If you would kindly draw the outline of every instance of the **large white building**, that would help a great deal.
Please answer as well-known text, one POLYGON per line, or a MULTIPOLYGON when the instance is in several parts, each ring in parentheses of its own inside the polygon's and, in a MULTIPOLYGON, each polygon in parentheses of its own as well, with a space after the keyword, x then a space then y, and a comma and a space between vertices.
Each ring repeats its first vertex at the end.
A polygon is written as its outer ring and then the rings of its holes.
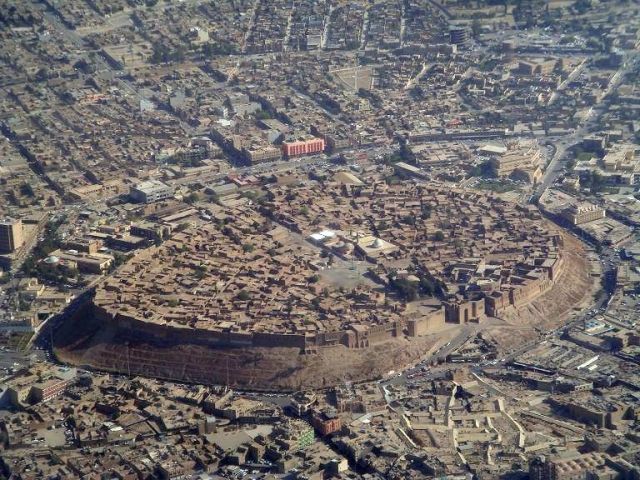
POLYGON ((604 218, 606 217, 606 212, 604 208, 588 203, 583 203, 578 205, 572 205, 563 211, 563 215, 574 225, 580 225, 604 218))
POLYGON ((148 180, 131 187, 130 190, 130 197, 135 201, 141 203, 149 203, 173 197, 173 191, 171 187, 158 180, 148 180))

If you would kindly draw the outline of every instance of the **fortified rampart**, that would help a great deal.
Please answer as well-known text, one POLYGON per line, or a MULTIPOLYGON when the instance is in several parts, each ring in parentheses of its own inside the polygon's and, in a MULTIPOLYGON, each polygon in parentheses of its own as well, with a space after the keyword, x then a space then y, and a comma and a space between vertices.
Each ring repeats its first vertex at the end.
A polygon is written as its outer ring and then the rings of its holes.
POLYGON ((352 324, 339 331, 320 331, 313 333, 277 332, 217 330, 190 327, 181 323, 162 324, 138 318, 121 311, 114 314, 97 304, 92 304, 92 314, 98 321, 116 325, 120 328, 135 331, 144 331, 159 339, 166 339, 175 342, 193 343, 220 348, 294 348, 303 353, 317 353, 319 349, 340 346, 350 349, 364 349, 396 338, 421 336, 439 330, 444 323, 479 323, 488 316, 499 316, 508 309, 517 309, 529 303, 550 290, 563 270, 564 261, 561 255, 556 258, 547 259, 533 270, 521 272, 523 276, 512 278, 512 284, 502 285, 502 289, 487 293, 477 292, 469 299, 458 298, 444 301, 442 307, 418 318, 401 318, 375 325, 352 324))
MULTIPOLYGON (((346 326, 344 331, 319 331, 314 333, 250 332, 216 331, 182 325, 176 322, 162 324, 133 316, 131 310, 112 314, 89 299, 84 309, 74 313, 70 311, 62 323, 55 330, 54 343, 56 355, 64 362, 122 374, 148 376, 183 382, 234 385, 257 389, 280 390, 297 390, 301 388, 320 388, 336 384, 348 379, 353 381, 376 378, 391 370, 415 361, 438 341, 436 333, 445 323, 445 307, 435 308, 429 312, 410 315, 374 326, 357 323, 346 326)), ((485 305, 489 315, 493 296, 475 298, 477 315, 485 305)), ((570 269, 558 277, 561 270, 554 268, 553 275, 543 275, 540 280, 542 287, 549 286, 541 279, 551 276, 561 285, 570 269)), ((472 307, 459 298, 458 312, 467 308, 473 313, 472 307)), ((515 309, 507 295, 503 295, 505 308, 515 309)), ((572 257, 567 255, 569 266, 572 257)))
POLYGON ((99 305, 100 297, 88 298, 85 307, 75 312, 69 311, 61 325, 55 328, 54 348, 60 360, 77 365, 132 375, 143 375, 178 381, 211 384, 226 384, 258 389, 294 389, 330 386, 348 379, 353 381, 380 377, 384 373, 415 361, 438 341, 437 333, 447 323, 477 322, 502 309, 514 310, 550 290, 553 284, 561 283, 570 269, 562 269, 563 260, 549 259, 529 270, 522 270, 503 290, 474 291, 470 299, 453 298, 429 310, 395 316, 392 320, 373 325, 355 321, 349 324, 347 312, 343 330, 294 332, 244 331, 197 328, 176 320, 162 323, 155 321, 155 317, 143 318, 137 316, 140 311, 99 305), (507 286, 519 293, 511 295, 507 286), (517 284, 521 277, 524 283, 517 284))
POLYGON ((113 315, 100 306, 93 304, 92 315, 98 320, 127 330, 144 331, 160 339, 169 339, 174 342, 187 342, 220 347, 270 347, 296 348, 307 352, 319 348, 340 345, 350 349, 366 348, 404 335, 415 336, 431 333, 444 323, 444 317, 442 309, 436 311, 432 314, 410 322, 412 326, 408 329, 408 321, 399 320, 376 325, 353 325, 342 331, 319 332, 312 335, 290 333, 254 332, 248 331, 244 332, 224 331, 188 328, 179 324, 172 325, 154 323, 121 313, 113 315))
POLYGON ((489 294, 485 299, 486 311, 487 315, 499 317, 508 309, 517 309, 528 304, 551 289, 564 269, 565 262, 562 255, 558 255, 558 257, 545 260, 535 271, 527 273, 524 277, 517 279, 520 283, 513 283, 504 288, 500 291, 495 291, 489 294))
POLYGON ((445 302, 445 319, 447 322, 463 324, 468 323, 478 323, 485 318, 485 301, 484 297, 480 297, 464 301, 445 302))
POLYGON ((354 381, 377 378, 391 370, 415 361, 438 340, 436 336, 421 334, 432 333, 431 327, 444 320, 443 309, 435 311, 432 317, 428 316, 408 323, 423 327, 404 334, 405 322, 391 322, 373 329, 357 328, 341 332, 325 332, 310 336, 298 334, 215 332, 175 325, 157 324, 121 314, 111 315, 88 301, 83 309, 66 317, 53 336, 55 353, 61 361, 95 369, 129 375, 142 375, 176 381, 206 384, 225 384, 257 389, 276 390, 298 390, 302 388, 320 388, 340 383, 346 379, 354 381))

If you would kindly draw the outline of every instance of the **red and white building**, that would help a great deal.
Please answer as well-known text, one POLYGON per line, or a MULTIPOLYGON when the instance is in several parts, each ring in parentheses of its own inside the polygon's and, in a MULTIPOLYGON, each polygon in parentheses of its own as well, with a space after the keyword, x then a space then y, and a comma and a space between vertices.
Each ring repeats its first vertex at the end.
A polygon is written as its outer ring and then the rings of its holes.
POLYGON ((334 415, 328 415, 324 412, 313 411, 311 418, 311 424, 322 436, 326 436, 336 432, 340 431, 342 427, 341 419, 334 415))
POLYGON ((324 139, 318 138, 309 138, 311 139, 303 140, 285 141, 282 145, 282 152, 284 157, 290 157, 310 154, 323 152, 325 148, 325 143, 324 139))
POLYGON ((31 390, 31 397, 34 402, 45 402, 62 394, 71 383, 72 383, 73 379, 63 379, 54 377, 45 382, 34 385, 31 390))

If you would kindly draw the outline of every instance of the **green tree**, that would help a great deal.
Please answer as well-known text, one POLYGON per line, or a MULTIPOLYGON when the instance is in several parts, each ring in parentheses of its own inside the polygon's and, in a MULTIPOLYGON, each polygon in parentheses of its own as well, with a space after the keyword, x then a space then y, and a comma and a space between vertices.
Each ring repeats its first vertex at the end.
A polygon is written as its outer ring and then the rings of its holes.
POLYGON ((430 218, 431 216, 431 207, 428 205, 424 204, 422 205, 421 206, 421 218, 424 220, 426 220, 430 218))
POLYGON ((416 157, 405 139, 400 139, 400 146, 398 152, 399 157, 400 156, 401 160, 407 163, 416 165, 417 161, 416 157))
POLYGON ((389 283, 390 287, 397 293, 400 298, 407 302, 410 302, 416 300, 418 296, 418 292, 415 284, 412 283, 405 279, 392 278, 389 283))
POLYGON ((472 22, 472 23, 471 27, 474 38, 478 38, 481 32, 481 28, 482 26, 478 18, 475 18, 472 22))
POLYGON ((271 114, 266 110, 260 109, 262 110, 258 110, 255 114, 255 118, 258 119, 268 119, 272 118, 271 114))
POLYGON ((191 204, 195 203, 200 200, 200 195, 196 192, 191 192, 190 194, 185 197, 185 202, 191 204))
POLYGON ((420 288, 423 293, 430 296, 433 296, 435 292, 435 285, 433 281, 425 276, 420 277, 420 288))
POLYGON ((469 174, 473 177, 492 178, 496 178, 498 175, 497 168, 494 162, 488 160, 476 166, 470 170, 469 174))

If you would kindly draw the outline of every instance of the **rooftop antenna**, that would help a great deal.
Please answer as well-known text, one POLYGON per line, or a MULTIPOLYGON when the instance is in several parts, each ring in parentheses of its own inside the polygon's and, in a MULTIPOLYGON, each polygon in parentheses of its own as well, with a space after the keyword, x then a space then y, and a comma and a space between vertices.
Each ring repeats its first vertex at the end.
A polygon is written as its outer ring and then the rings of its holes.
POLYGON ((226 357, 226 385, 227 391, 229 388, 229 359, 230 358, 226 357))
POLYGON ((53 354, 54 347, 53 338, 53 329, 50 323, 48 326, 48 327, 50 335, 50 343, 51 353, 53 354))
POLYGON ((349 266, 349 268, 352 272, 350 276, 355 279, 358 275, 356 266, 355 251, 351 254, 350 268, 349 266))
POLYGON ((130 363, 130 356, 129 343, 128 341, 124 344, 126 345, 127 353, 127 367, 128 377, 131 378, 130 363))
POLYGON ((355 59, 355 65, 354 84, 354 91, 357 92, 358 90, 358 59, 357 54, 356 52, 355 59))

